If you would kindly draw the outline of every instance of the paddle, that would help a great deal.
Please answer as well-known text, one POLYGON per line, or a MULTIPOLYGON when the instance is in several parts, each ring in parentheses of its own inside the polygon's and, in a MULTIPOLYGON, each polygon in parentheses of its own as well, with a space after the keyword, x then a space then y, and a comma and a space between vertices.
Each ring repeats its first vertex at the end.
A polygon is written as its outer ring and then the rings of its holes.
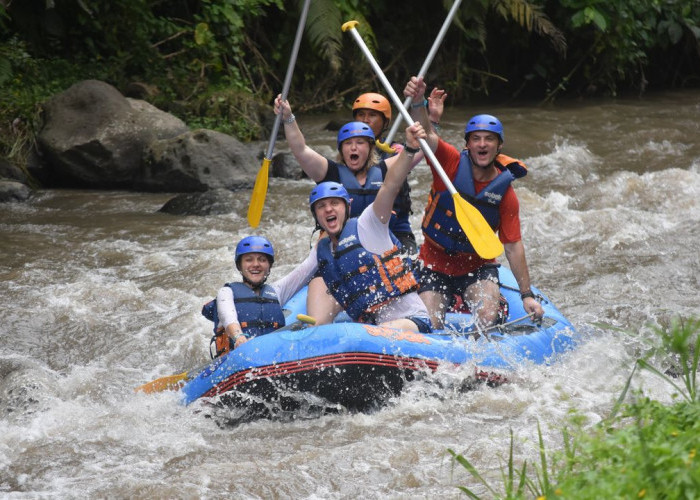
MULTIPOLYGON (((455 0, 426 58, 417 75, 419 77, 424 77, 434 58, 438 49, 441 44, 444 37, 462 0, 455 0)), ((377 140, 377 146, 383 151, 389 153, 395 152, 391 146, 391 142, 397 131, 402 121, 402 117, 400 114, 394 122, 386 138, 384 144, 377 140)), ((403 108, 408 109, 412 101, 411 97, 407 97, 403 103, 403 108)))
MULTIPOLYGON (((257 176, 253 189, 247 215, 248 221, 251 227, 256 227, 259 225, 264 205, 268 184, 269 168, 272 158, 275 143, 279 130, 281 119, 281 114, 277 114, 275 119, 270 138, 268 148, 257 176)), ((285 78, 281 95, 284 101, 287 97, 300 44, 310 4, 310 0, 305 0, 298 26, 285 78)))
MULTIPOLYGON (((474 207, 461 197, 444 171, 425 139, 419 139, 420 146, 424 153, 431 163, 452 196, 454 201, 456 219, 478 255, 485 259, 492 259, 498 257, 504 250, 502 244, 479 210, 474 207)), ((357 21, 349 21, 342 25, 342 31, 349 31, 361 49, 392 100, 401 113, 406 123, 413 123, 410 115, 402 103, 356 29, 357 21)))
MULTIPOLYGON (((176 374, 162 377, 135 388, 135 392, 154 393, 169 390, 178 390, 208 366, 217 361, 212 361, 195 369, 176 374)), ((293 329, 301 324, 315 325, 316 321, 313 317, 298 313, 296 317, 298 321, 290 325, 284 327, 276 331, 293 329)))

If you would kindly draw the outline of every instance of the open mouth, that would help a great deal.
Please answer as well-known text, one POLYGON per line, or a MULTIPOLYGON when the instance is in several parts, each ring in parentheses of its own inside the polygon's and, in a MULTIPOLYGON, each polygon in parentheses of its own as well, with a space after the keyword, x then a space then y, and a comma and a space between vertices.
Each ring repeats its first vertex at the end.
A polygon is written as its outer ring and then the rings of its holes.
POLYGON ((350 161, 355 162, 359 161, 359 155, 354 153, 351 153, 349 157, 350 161))

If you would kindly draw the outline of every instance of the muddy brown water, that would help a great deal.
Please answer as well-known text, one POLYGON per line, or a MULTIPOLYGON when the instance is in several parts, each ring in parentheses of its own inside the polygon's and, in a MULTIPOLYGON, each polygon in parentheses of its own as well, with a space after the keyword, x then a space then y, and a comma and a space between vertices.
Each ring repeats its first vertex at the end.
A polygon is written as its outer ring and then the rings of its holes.
MULTIPOLYGON (((300 415, 293 419, 255 421, 234 426, 219 425, 196 405, 181 407, 175 393, 135 394, 132 388, 150 379, 202 365, 208 358, 209 324, 198 312, 223 282, 236 278, 231 257, 236 242, 251 231, 245 219, 250 192, 240 192, 233 214, 209 217, 179 217, 156 213, 172 194, 60 190, 42 191, 28 203, 0 205, 0 494, 20 498, 345 498, 458 498, 457 484, 479 489, 463 469, 453 467, 446 449, 462 452, 497 485, 500 465, 506 462, 511 428, 515 435, 515 460, 537 461, 537 422, 550 449, 561 448, 561 432, 572 410, 592 424, 604 418, 622 389, 636 357, 648 351, 654 325, 698 313, 700 225, 700 91, 653 94, 641 100, 602 101, 545 108, 447 109, 442 122, 444 138, 461 147, 465 118, 481 111, 494 113, 505 123, 506 153, 526 161, 530 174, 515 184, 522 210, 524 240, 533 283, 546 292, 581 333, 581 346, 544 366, 522 366, 507 385, 494 389, 458 390, 470 370, 444 367, 429 381, 418 382, 380 411, 372 414, 300 415), (622 330, 600 328, 602 322, 622 330)), ((312 225, 306 203, 311 182, 272 179, 259 232, 272 240, 278 255, 272 279, 290 270, 308 252, 312 225)), ((421 163, 410 176, 415 212, 411 223, 417 230, 430 183, 428 167, 421 163)), ((334 135, 322 128, 331 117, 298 117, 310 145, 334 145, 334 135)), ((669 388, 651 376, 641 376, 636 382, 657 398, 669 398, 669 388)), ((285 150, 286 142, 278 140, 276 151, 285 150)))

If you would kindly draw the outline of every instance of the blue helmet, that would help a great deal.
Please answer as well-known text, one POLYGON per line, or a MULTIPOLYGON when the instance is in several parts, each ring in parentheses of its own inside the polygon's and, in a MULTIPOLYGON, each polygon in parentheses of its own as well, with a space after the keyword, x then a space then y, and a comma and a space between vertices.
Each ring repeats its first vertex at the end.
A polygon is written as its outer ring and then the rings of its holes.
POLYGON ((272 245, 269 240, 261 236, 248 236, 241 240, 236 247, 235 254, 235 263, 238 268, 240 259, 244 255, 250 253, 261 253, 267 255, 271 266, 274 262, 274 250, 272 245))
POLYGON ((499 136, 501 142, 504 142, 504 132, 502 123, 494 116, 486 114, 482 114, 474 116, 468 120, 465 130, 465 141, 471 132, 478 131, 487 131, 495 133, 499 136))
POLYGON ((337 140, 337 147, 340 152, 342 143, 346 140, 353 137, 365 137, 369 139, 371 144, 374 144, 375 140, 375 135, 371 128, 365 123, 357 121, 346 123, 341 127, 338 133, 337 140))
POLYGON ((345 187, 339 183, 329 181, 323 182, 314 187, 311 192, 309 198, 309 206, 312 214, 315 219, 314 204, 318 201, 327 198, 342 198, 346 203, 347 211, 349 216, 350 197, 345 187))

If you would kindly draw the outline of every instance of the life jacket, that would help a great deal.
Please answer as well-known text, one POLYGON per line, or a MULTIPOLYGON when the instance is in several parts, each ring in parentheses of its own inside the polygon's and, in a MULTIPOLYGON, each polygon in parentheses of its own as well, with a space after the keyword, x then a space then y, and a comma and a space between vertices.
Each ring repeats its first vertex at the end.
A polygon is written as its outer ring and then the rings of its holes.
POLYGON ((496 166, 501 170, 509 170, 514 176, 517 179, 521 178, 527 175, 527 166, 519 160, 515 159, 503 154, 498 154, 495 160, 496 166))
MULTIPOLYGON (((278 298, 273 288, 268 285, 263 285, 260 295, 256 294, 252 289, 243 283, 225 283, 233 291, 234 303, 242 333, 247 337, 251 338, 269 333, 283 326, 285 322, 284 314, 278 298)), ((214 322, 214 336, 211 343, 216 343, 217 356, 233 348, 227 340, 231 340, 226 334, 223 326, 219 326, 219 321, 216 298, 203 306, 202 315, 214 322)))
MULTIPOLYGON (((439 192, 431 188, 422 224, 424 236, 437 246, 441 248, 448 254, 453 254, 459 252, 476 253, 473 247, 467 238, 456 217, 453 196, 446 190, 439 192)), ((494 231, 498 228, 500 221, 499 206, 504 195, 511 183, 516 177, 509 166, 504 167, 497 162, 496 165, 501 173, 476 195, 471 162, 467 149, 461 153, 457 171, 453 184, 460 195, 479 210, 487 222, 494 231)), ((514 160, 515 164, 513 168, 525 167, 521 163, 514 160)), ((526 168, 524 173, 518 172, 522 177, 526 172, 526 168)))
POLYGON ((371 315, 392 299, 418 289, 418 284, 411 270, 410 260, 399 255, 398 240, 392 235, 393 247, 381 255, 370 252, 360 244, 356 217, 348 220, 340 235, 337 248, 332 251, 330 237, 320 240, 317 247, 317 257, 319 270, 331 294, 343 307, 353 321, 370 321, 371 315))
POLYGON ((369 167, 364 186, 360 185, 353 172, 346 166, 342 164, 338 164, 338 170, 341 184, 345 187, 352 200, 350 212, 350 217, 358 217, 366 207, 370 205, 375 199, 378 192, 383 182, 383 176, 382 172, 376 165, 369 167))
MULTIPOLYGON (((346 166, 338 163, 338 170, 341 184, 346 188, 352 200, 350 213, 350 217, 359 217, 363 210, 374 201, 386 175, 387 167, 383 161, 379 164, 371 166, 368 170, 365 185, 361 186, 352 171, 346 166)), ((393 232, 406 233, 411 232, 409 217, 411 211, 410 188, 406 180, 400 190, 394 202, 392 215, 389 224, 389 229, 393 232)))

